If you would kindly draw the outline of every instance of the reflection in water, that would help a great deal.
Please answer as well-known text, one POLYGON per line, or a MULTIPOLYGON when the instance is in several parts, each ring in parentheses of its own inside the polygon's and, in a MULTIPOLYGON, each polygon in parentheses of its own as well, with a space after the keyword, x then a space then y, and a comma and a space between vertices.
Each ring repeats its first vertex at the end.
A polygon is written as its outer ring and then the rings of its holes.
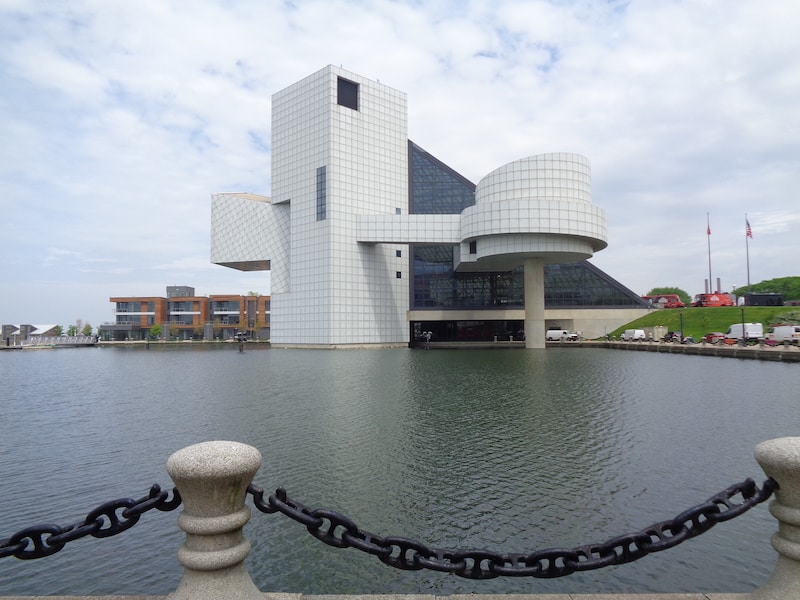
MULTIPOLYGON (((793 400, 800 374, 797 366, 713 358, 582 349, 468 351, 352 350, 354 351, 222 349, 96 349, 0 353, 0 369, 4 382, 4 436, 0 445, 2 536, 39 522, 71 523, 101 502, 118 497, 143 495, 152 482, 169 483, 163 464, 176 449, 207 439, 234 439, 260 448, 265 460, 255 482, 268 490, 286 486, 290 496, 308 505, 338 510, 375 534, 413 537, 430 546, 520 552, 597 542, 669 518, 744 477, 764 478, 752 457, 754 445, 767 438, 798 434, 798 419, 793 400), (771 381, 772 395, 763 398, 763 381, 771 381)), ((511 579, 472 581, 438 573, 396 571, 354 550, 336 550, 318 543, 300 526, 279 515, 256 514, 245 530, 254 547, 247 565, 260 589, 314 594, 387 593, 747 592, 763 582, 775 562, 768 538, 776 526, 764 507, 678 547, 635 563, 555 580, 511 579)), ((164 594, 174 590, 181 573, 174 555, 183 537, 175 525, 176 513, 148 515, 130 532, 105 540, 79 540, 54 556, 37 561, 0 560, 0 594, 164 594)))

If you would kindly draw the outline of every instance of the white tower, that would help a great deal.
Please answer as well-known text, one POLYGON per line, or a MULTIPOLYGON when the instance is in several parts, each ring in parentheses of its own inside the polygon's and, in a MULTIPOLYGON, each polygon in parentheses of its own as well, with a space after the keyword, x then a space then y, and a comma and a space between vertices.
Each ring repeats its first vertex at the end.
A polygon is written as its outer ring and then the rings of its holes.
POLYGON ((364 214, 406 214, 408 201, 407 107, 405 94, 331 65, 272 96, 272 208, 288 205, 288 267, 282 275, 272 271, 272 344, 310 345, 395 344, 407 342, 408 258, 402 246, 357 244, 356 239, 356 218, 364 214))

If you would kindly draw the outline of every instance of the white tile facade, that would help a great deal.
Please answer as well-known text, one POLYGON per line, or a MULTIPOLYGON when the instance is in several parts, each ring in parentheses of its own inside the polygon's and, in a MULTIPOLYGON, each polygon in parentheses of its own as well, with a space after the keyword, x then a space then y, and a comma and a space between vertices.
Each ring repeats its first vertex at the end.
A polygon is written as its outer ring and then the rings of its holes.
POLYGON ((475 268, 512 268, 528 257, 541 259, 545 262, 573 262, 585 259, 607 246, 607 226, 604 211, 591 204, 591 171, 589 161, 583 156, 572 153, 551 153, 520 159, 496 169, 481 180, 476 187, 476 204, 464 210, 461 215, 460 271, 475 268), (469 254, 469 242, 476 242, 476 252, 469 254))
POLYGON ((405 94, 330 65, 273 96, 272 131, 272 152, 273 202, 276 207, 286 203, 290 206, 288 287, 272 291, 272 344, 333 346, 338 345, 406 343, 409 337, 406 315, 408 304, 408 252, 396 257, 396 245, 360 244, 356 240, 357 218, 364 214, 395 215, 397 207, 407 214, 408 200, 407 111, 405 94), (358 110, 337 104, 337 85, 339 76, 358 85, 358 110), (326 219, 317 221, 316 169, 326 167, 326 219))
POLYGON ((525 259, 534 258, 553 263, 575 262, 588 258, 607 245, 607 227, 604 211, 591 204, 590 164, 585 157, 569 152, 534 156, 515 161, 497 169, 482 179, 476 187, 476 205, 467 208, 459 215, 367 215, 359 217, 357 237, 360 242, 459 244, 455 266, 458 271, 483 270, 510 270, 523 263, 525 259), (470 253, 470 243, 475 243, 475 251, 470 253))
POLYGON ((211 262, 243 270, 263 270, 271 267, 271 290, 278 290, 287 288, 289 257, 288 234, 289 215, 288 207, 283 206, 277 207, 272 205, 269 198, 250 194, 231 194, 219 193, 212 195, 211 210, 211 262), (269 232, 269 236, 262 233, 269 232))

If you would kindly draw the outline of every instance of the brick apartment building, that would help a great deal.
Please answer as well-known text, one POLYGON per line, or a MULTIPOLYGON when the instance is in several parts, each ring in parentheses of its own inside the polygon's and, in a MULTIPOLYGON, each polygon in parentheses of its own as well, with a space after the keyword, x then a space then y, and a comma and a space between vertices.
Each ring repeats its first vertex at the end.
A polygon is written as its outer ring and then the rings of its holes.
POLYGON ((194 288, 187 286, 166 286, 166 297, 112 297, 109 301, 115 304, 114 312, 115 318, 113 323, 105 323, 98 328, 100 339, 106 341, 145 340, 153 337, 153 326, 161 326, 160 339, 197 340, 230 339, 243 332, 251 339, 269 340, 270 334, 270 296, 218 295, 196 296, 194 288))

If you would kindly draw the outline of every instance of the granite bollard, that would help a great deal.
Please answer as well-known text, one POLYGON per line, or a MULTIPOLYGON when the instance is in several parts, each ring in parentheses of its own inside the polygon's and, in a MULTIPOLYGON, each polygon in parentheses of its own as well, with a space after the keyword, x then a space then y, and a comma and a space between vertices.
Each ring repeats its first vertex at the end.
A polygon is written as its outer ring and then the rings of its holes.
POLYGON ((167 597, 171 600, 263 600, 263 595, 256 587, 245 568, 244 561, 250 551, 250 544, 244 537, 242 529, 251 517, 250 508, 244 505, 247 489, 262 462, 261 452, 250 446, 232 441, 210 441, 189 446, 175 453, 168 459, 167 470, 182 498, 184 509, 178 519, 179 526, 186 534, 186 539, 178 552, 178 560, 185 569, 177 590, 167 597))
POLYGON ((772 537, 771 542, 778 555, 776 565, 771 575, 764 585, 752 594, 752 600, 787 600, 800 598, 800 437, 786 437, 766 441, 757 445, 755 452, 756 459, 766 474, 776 480, 779 486, 769 507, 770 512, 778 521, 778 530, 772 537))

